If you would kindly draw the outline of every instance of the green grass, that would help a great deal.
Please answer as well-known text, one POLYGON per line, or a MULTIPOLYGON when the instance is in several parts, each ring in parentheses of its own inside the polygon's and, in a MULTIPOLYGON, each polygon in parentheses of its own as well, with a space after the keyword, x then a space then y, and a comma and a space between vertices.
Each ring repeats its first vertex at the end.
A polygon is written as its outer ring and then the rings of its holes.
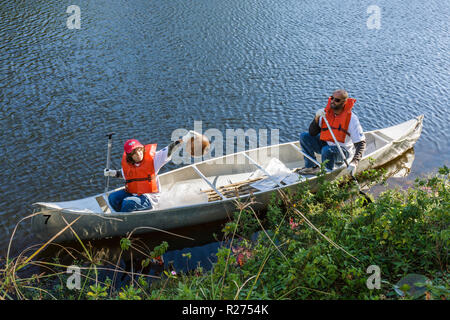
MULTIPOLYGON (((131 272, 120 269, 118 262, 112 263, 99 259, 79 239, 83 249, 79 263, 83 271, 82 289, 70 291, 65 284, 69 275, 65 273, 67 267, 56 261, 52 263, 36 260, 43 247, 33 250, 30 256, 22 255, 4 262, 0 270, 0 299, 230 299, 448 299, 450 291, 448 279, 448 251, 450 235, 449 198, 449 168, 443 167, 432 177, 416 180, 414 187, 407 190, 388 189, 366 206, 354 184, 341 181, 328 182, 321 176, 320 188, 312 195, 307 185, 299 186, 295 193, 274 193, 264 218, 257 217, 249 203, 238 203, 234 219, 225 225, 223 231, 229 245, 220 247, 217 252, 217 261, 208 272, 199 267, 186 273, 166 269, 160 276, 151 278, 143 271, 154 258, 165 253, 169 246, 165 242, 151 250, 142 247, 130 237, 121 240, 121 250, 136 250, 145 255, 141 265, 134 266, 131 272), (401 279, 411 273, 425 275, 432 283, 420 284, 427 287, 426 293, 418 297, 405 296, 401 297, 395 293, 394 286, 401 279), (371 275, 366 269, 372 265, 379 266, 381 273, 381 289, 369 289, 366 282, 371 275), (44 274, 21 277, 21 270, 36 264, 45 270, 44 274), (116 274, 126 272, 132 276, 131 281, 119 288, 114 287, 116 274), (114 271, 114 279, 99 280, 99 271, 108 269, 114 271), (249 240, 258 231, 256 241, 249 240)), ((381 182, 382 174, 372 169, 360 176, 372 183, 381 182)), ((185 258, 189 260, 191 255, 185 254, 185 258)))

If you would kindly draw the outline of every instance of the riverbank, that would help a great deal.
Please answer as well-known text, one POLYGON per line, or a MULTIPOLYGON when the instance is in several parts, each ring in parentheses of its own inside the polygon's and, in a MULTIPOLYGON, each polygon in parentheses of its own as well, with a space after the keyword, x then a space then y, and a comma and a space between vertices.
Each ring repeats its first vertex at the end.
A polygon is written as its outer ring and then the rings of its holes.
MULTIPOLYGON (((449 169, 443 166, 435 175, 415 181, 414 186, 406 190, 386 189, 370 204, 365 204, 354 185, 340 181, 328 182, 323 180, 317 193, 311 194, 307 186, 300 186, 295 194, 283 194, 281 199, 274 197, 264 217, 257 216, 247 202, 239 204, 232 221, 225 224, 223 231, 226 237, 217 251, 217 261, 209 271, 197 266, 190 266, 187 272, 163 267, 161 260, 169 246, 164 242, 152 248, 145 247, 138 239, 124 238, 120 241, 121 253, 116 261, 104 261, 98 251, 94 253, 88 245, 80 241, 81 251, 64 248, 73 258, 70 270, 68 263, 57 258, 50 262, 39 260, 39 248, 30 248, 18 256, 1 262, 0 273, 0 297, 4 299, 153 299, 167 300, 182 299, 274 299, 308 300, 314 299, 448 299, 450 291, 448 280, 448 246, 450 241, 449 192, 449 169), (139 255, 139 259, 131 259, 132 265, 124 266, 119 263, 121 255, 139 255), (407 282, 413 274, 419 283, 407 282)), ((371 170, 358 177, 373 184, 383 181, 382 171, 371 170)), ((190 253, 184 255, 189 266, 190 253)))

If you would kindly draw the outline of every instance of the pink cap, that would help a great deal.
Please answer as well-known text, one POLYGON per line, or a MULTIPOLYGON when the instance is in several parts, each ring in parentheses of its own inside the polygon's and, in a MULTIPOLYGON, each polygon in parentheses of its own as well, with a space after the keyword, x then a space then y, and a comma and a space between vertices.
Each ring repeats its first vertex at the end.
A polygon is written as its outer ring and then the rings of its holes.
POLYGON ((134 149, 140 147, 144 147, 138 140, 134 139, 130 139, 126 141, 124 145, 124 150, 127 154, 131 153, 134 149))

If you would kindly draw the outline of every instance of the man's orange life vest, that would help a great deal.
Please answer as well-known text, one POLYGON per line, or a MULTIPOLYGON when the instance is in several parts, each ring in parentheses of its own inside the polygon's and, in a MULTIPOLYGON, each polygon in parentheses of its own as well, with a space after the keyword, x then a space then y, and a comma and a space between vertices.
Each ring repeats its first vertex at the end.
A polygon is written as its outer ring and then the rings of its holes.
POLYGON ((145 193, 154 193, 159 192, 157 184, 156 176, 153 159, 156 152, 157 144, 149 144, 144 146, 144 156, 139 166, 135 166, 134 164, 131 164, 126 161, 126 152, 123 153, 122 162, 122 167, 124 176, 126 181, 126 185, 125 190, 130 193, 141 195, 145 193))
MULTIPOLYGON (((325 109, 326 118, 338 142, 344 143, 345 141, 346 135, 350 135, 348 131, 350 121, 352 112, 351 111, 357 99, 347 98, 346 102, 345 102, 343 111, 339 115, 335 115, 334 110, 330 106, 331 102, 331 98, 328 98, 328 103, 325 109)), ((324 141, 329 141, 334 142, 334 140, 325 122, 326 121, 322 121, 320 139, 324 141)))

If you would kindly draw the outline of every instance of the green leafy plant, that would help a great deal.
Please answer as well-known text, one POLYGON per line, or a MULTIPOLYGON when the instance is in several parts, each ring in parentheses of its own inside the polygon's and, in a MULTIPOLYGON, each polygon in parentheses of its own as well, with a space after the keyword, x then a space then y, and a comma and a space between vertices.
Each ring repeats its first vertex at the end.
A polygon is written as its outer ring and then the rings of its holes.
MULTIPOLYGON (((170 268, 163 271, 162 276, 149 283, 143 274, 136 274, 132 269, 129 283, 116 290, 109 281, 99 282, 96 266, 101 260, 84 246, 78 265, 84 265, 84 284, 79 292, 70 291, 65 286, 67 266, 62 265, 60 261, 39 262, 48 269, 55 268, 54 273, 33 275, 21 277, 17 269, 26 270, 28 265, 35 263, 36 251, 27 257, 7 258, 0 268, 0 297, 4 299, 80 299, 84 297, 91 299, 375 299, 448 299, 450 295, 448 276, 448 250, 450 242, 450 214, 449 169, 445 166, 432 176, 416 180, 413 187, 406 190, 388 189, 380 194, 371 204, 365 205, 354 184, 350 181, 327 181, 321 173, 316 185, 301 184, 293 191, 281 193, 274 192, 266 212, 258 216, 250 206, 251 202, 238 203, 234 218, 224 226, 223 232, 226 236, 216 254, 217 260, 209 271, 199 267, 184 273, 170 268), (393 285, 409 274, 420 274, 431 281, 413 285, 422 288, 420 294, 399 296, 393 285), (377 265, 380 271, 380 289, 370 289, 367 284, 368 278, 368 266, 377 265)), ((359 174, 358 179, 365 180, 368 185, 385 181, 382 171, 370 170, 359 174)), ((142 262, 142 267, 148 266, 150 260, 163 255, 168 250, 168 244, 164 242, 151 251, 142 262)), ((137 248, 129 237, 120 240, 121 249, 131 254, 137 248)), ((182 255, 188 261, 193 257, 189 252, 182 255)), ((407 292, 412 287, 408 286, 398 288, 407 292)))

